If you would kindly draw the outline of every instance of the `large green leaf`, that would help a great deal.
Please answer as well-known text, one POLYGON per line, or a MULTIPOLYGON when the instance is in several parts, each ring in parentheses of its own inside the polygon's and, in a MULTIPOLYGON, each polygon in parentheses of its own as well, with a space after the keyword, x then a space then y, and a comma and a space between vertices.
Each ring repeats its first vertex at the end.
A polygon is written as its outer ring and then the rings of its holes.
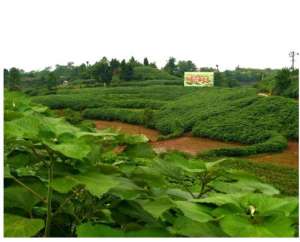
MULTIPOLYGON (((25 210, 26 212, 31 213, 31 211, 35 204, 40 203, 40 199, 33 195, 30 191, 19 185, 15 185, 7 187, 4 190, 4 202, 5 208, 20 208, 25 210)), ((46 193, 46 188, 43 184, 39 183, 34 183, 36 184, 27 184, 25 185, 34 191, 34 192, 39 193, 41 197, 45 197, 46 193)))
POLYGON ((167 189, 166 192, 170 197, 183 200, 192 200, 193 198, 191 194, 190 193, 177 188, 170 188, 172 189, 167 189))
POLYGON ((170 235, 167 230, 160 229, 144 228, 146 229, 129 231, 126 232, 119 229, 115 229, 103 224, 96 224, 94 225, 90 223, 86 223, 78 226, 77 227, 76 232, 79 238, 80 237, 169 237, 170 235))
POLYGON ((31 219, 11 214, 4 214, 4 236, 7 237, 30 237, 36 235, 40 230, 44 228, 44 221, 41 219, 31 219))
POLYGON ((200 160, 194 159, 187 159, 182 155, 178 153, 174 152, 172 152, 164 156, 164 161, 169 163, 176 167, 180 168, 188 172, 202 172, 206 170, 206 167, 204 162, 200 160))
POLYGON ((4 168, 4 178, 11 178, 12 176, 10 172, 10 168, 9 165, 5 165, 4 168))
POLYGON ((42 121, 44 125, 41 128, 47 129, 48 130, 56 135, 57 137, 65 133, 67 133, 75 135, 79 132, 80 132, 80 129, 68 123, 62 118, 58 118, 48 117, 42 116, 42 121))
POLYGON ((84 223, 86 224, 81 224, 78 226, 77 227, 76 232, 78 237, 124 237, 124 232, 118 229, 115 229, 110 227, 106 225, 98 224, 94 225, 90 223, 84 223))
POLYGON ((273 195, 281 193, 277 189, 270 185, 259 181, 255 179, 249 179, 246 177, 239 177, 238 180, 232 182, 230 181, 226 182, 228 181, 215 180, 209 183, 209 185, 219 192, 231 194, 236 193, 243 193, 260 192, 269 195, 273 195))
POLYGON ((292 225, 292 220, 284 216, 253 217, 255 218, 245 215, 227 215, 220 221, 220 225, 224 232, 231 236, 236 237, 291 237, 295 235, 295 230, 292 225))
POLYGON ((10 167, 15 168, 23 167, 34 164, 37 160, 34 156, 29 153, 21 152, 14 152, 14 154, 13 155, 9 155, 7 159, 7 164, 10 164, 10 167))
POLYGON ((62 143, 57 144, 50 142, 44 141, 44 142, 49 148, 66 156, 72 158, 80 160, 84 158, 88 155, 91 150, 90 146, 83 141, 84 140, 76 139, 71 139, 73 140, 69 140, 62 143))
POLYGON ((41 119, 35 116, 27 116, 7 122, 4 123, 5 137, 8 138, 22 138, 37 139, 38 137, 41 125, 41 119))
POLYGON ((241 198, 241 203, 243 207, 247 207, 251 205, 255 207, 256 211, 261 215, 265 215, 263 216, 270 215, 276 213, 281 213, 284 215, 289 216, 298 206, 298 199, 296 198, 282 198, 272 197, 261 194, 249 194, 241 198))
POLYGON ((80 184, 85 185, 86 189, 92 194, 96 196, 100 196, 111 189, 119 184, 119 181, 112 176, 104 175, 100 173, 93 172, 89 172, 89 173, 77 175, 70 175, 54 179, 52 185, 53 189, 57 191, 62 193, 66 193, 68 192, 74 187, 80 184))
POLYGON ((177 235, 195 237, 224 237, 225 235, 220 229, 218 226, 211 222, 201 223, 190 219, 186 217, 182 216, 183 217, 178 217, 170 230, 173 234, 177 235))
POLYGON ((210 214, 209 216, 209 209, 206 207, 202 205, 186 201, 176 201, 175 203, 179 209, 183 212, 185 216, 195 221, 203 223, 204 223, 214 219, 213 218, 210 214))
POLYGON ((151 214, 156 218, 159 218, 164 212, 173 207, 174 207, 174 204, 170 199, 166 198, 160 198, 153 201, 144 201, 140 200, 139 202, 145 210, 151 214))
POLYGON ((128 237, 169 237, 171 236, 169 232, 163 229, 153 229, 155 228, 150 229, 144 228, 146 229, 139 230, 129 231, 125 233, 125 236, 128 237))
POLYGON ((143 189, 136 185, 130 180, 122 177, 116 177, 115 179, 119 182, 116 186, 109 190, 109 192, 118 196, 122 198, 123 199, 132 200, 136 199, 142 195, 143 195, 144 191, 143 189))
POLYGON ((235 194, 228 194, 214 193, 210 193, 212 194, 208 194, 208 197, 196 199, 192 199, 191 201, 193 202, 200 203, 209 203, 214 204, 219 206, 230 203, 238 205, 239 203, 239 198, 245 194, 233 193, 235 194))

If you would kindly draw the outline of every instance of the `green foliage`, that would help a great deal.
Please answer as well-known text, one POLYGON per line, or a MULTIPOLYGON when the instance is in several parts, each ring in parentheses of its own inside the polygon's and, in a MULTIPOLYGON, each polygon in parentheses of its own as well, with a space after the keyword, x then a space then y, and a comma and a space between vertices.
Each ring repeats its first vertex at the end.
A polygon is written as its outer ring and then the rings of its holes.
POLYGON ((177 132, 179 128, 186 132, 192 131, 193 135, 197 136, 206 137, 227 141, 233 141, 252 145, 247 147, 225 148, 209 153, 211 154, 237 156, 276 151, 280 151, 286 147, 287 141, 285 137, 290 138, 298 138, 298 105, 292 100, 280 97, 260 97, 256 95, 255 89, 250 89, 242 88, 238 89, 212 88, 203 88, 188 95, 184 95, 175 101, 167 104, 158 112, 155 118, 155 128, 166 134, 171 134, 177 132))
POLYGON ((107 130, 95 132, 85 131, 68 123, 64 119, 51 117, 46 109, 29 102, 25 96, 15 93, 5 92, 5 111, 14 114, 5 119, 4 182, 5 205, 4 233, 5 237, 28 237, 32 236, 61 237, 192 237, 226 237, 231 236, 292 237, 297 235, 298 205, 297 198, 280 196, 278 190, 249 174, 231 169, 225 169, 222 165, 226 160, 222 159, 209 162, 172 152, 158 156, 154 153, 145 136, 130 136, 107 130), (124 147, 123 151, 115 152, 119 147, 124 147))
POLYGON ((176 59, 174 57, 170 57, 167 62, 163 69, 165 71, 171 75, 175 75, 177 70, 175 69, 177 69, 176 64, 176 59))
POLYGON ((256 86, 257 87, 259 91, 268 93, 274 95, 278 95, 286 97, 294 98, 298 98, 299 86, 299 70, 297 69, 293 71, 288 69, 283 69, 275 72, 272 72, 265 75, 262 80, 257 83, 256 86))
POLYGON ((83 117, 91 119, 118 120, 135 124, 140 124, 162 131, 162 139, 174 137, 190 131, 196 136, 207 137, 220 140, 237 142, 250 145, 232 148, 222 148, 205 154, 210 155, 244 156, 261 153, 281 151, 287 147, 287 139, 298 139, 298 104, 290 99, 276 96, 270 97, 264 97, 258 96, 254 88, 188 88, 177 86, 148 86, 144 87, 87 88, 76 90, 62 90, 62 94, 34 97, 33 100, 53 108, 70 108, 74 110, 83 110, 83 117))
POLYGON ((223 162, 222 165, 225 169, 234 169, 243 170, 257 176, 265 182, 271 184, 279 190, 282 194, 290 196, 298 196, 298 186, 299 188, 298 180, 299 182, 298 176, 298 172, 296 169, 284 166, 279 166, 267 163, 260 163, 247 160, 237 159, 227 159, 226 162, 223 162))
POLYGON ((93 77, 99 82, 101 81, 107 84, 109 84, 112 78, 112 69, 108 61, 104 56, 100 61, 101 62, 96 62, 93 66, 91 72, 93 77))
POLYGON ((9 89, 10 90, 18 90, 20 89, 21 79, 21 74, 20 70, 14 67, 13 67, 8 71, 7 69, 4 73, 4 82, 9 89))
POLYGON ((36 235, 44 226, 44 221, 41 219, 33 219, 22 217, 16 215, 10 214, 4 214, 4 225, 5 223, 4 232, 4 236, 7 237, 30 237, 36 235))
POLYGON ((292 71, 288 69, 283 69, 279 71, 275 77, 275 85, 273 89, 273 93, 276 95, 280 95, 293 98, 298 98, 298 94, 299 84, 298 85, 299 79, 299 71, 297 70, 292 71))
POLYGON ((144 81, 145 80, 175 80, 179 78, 168 73, 159 69, 148 66, 138 66, 133 69, 133 75, 132 80, 144 81))

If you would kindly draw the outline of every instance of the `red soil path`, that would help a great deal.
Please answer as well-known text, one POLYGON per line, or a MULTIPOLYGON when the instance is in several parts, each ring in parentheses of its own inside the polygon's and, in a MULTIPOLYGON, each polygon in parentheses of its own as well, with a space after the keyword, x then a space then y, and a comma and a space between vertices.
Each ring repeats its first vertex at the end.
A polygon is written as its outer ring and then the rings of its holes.
MULTIPOLYGON (((225 142, 210 139, 206 138, 196 137, 192 137, 189 133, 181 137, 175 138, 169 140, 157 141, 157 139, 160 133, 157 131, 152 129, 146 128, 142 126, 129 124, 116 121, 100 121, 95 122, 97 129, 112 128, 116 129, 121 132, 131 134, 143 134, 149 138, 151 144, 156 152, 163 152, 169 150, 177 150, 189 153, 194 155, 200 152, 208 150, 217 148, 228 147, 241 146, 241 144, 225 142)), ((285 165, 297 168, 298 166, 298 155, 299 151, 298 146, 298 142, 294 141, 289 141, 287 149, 280 153, 269 153, 252 156, 246 158, 252 160, 259 162, 264 162, 285 165)))

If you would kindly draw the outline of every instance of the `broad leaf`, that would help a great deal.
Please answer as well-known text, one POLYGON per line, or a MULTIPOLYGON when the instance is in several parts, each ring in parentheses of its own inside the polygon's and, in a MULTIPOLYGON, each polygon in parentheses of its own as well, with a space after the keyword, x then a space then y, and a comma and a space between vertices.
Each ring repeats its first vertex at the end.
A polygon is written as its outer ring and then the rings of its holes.
POLYGON ((275 213, 281 213, 284 215, 289 216, 298 206, 298 199, 294 198, 282 198, 272 197, 261 194, 248 194, 241 199, 241 203, 243 207, 247 207, 251 205, 255 207, 256 211, 261 215, 271 215, 275 213))
POLYGON ((4 236, 7 237, 30 237, 36 235, 40 230, 44 228, 44 221, 41 219, 31 219, 11 214, 4 214, 4 236))
POLYGON ((156 218, 159 218, 164 212, 173 207, 174 207, 174 204, 170 199, 166 198, 160 198, 153 201, 144 201, 140 200, 139 202, 145 210, 151 214, 156 218))
POLYGON ((109 190, 109 192, 118 196, 122 198, 122 199, 131 200, 137 199, 139 197, 144 194, 144 190, 136 185, 130 180, 122 177, 116 177, 115 179, 119 182, 116 186, 109 190))
POLYGON ((131 231, 129 231, 125 233, 125 237, 169 237, 171 236, 169 232, 165 230, 161 229, 150 229, 144 228, 146 229, 131 231))
POLYGON ((229 203, 238 205, 239 203, 238 199, 244 194, 238 194, 240 193, 234 194, 228 194, 214 193, 210 193, 208 197, 204 198, 197 199, 193 199, 191 200, 192 202, 203 203, 209 203, 214 204, 220 206, 225 204, 229 204, 229 203))
POLYGON ((78 226, 77 227, 76 234, 77 232, 78 237, 169 237, 170 235, 167 230, 159 229, 147 229, 128 231, 126 232, 119 229, 115 229, 108 226, 107 225, 97 224, 94 225, 90 223, 86 223, 78 226))
POLYGON ((100 196, 119 184, 118 180, 116 179, 112 176, 104 175, 100 173, 92 172, 89 173, 77 175, 69 175, 67 176, 54 179, 53 183, 52 184, 53 189, 57 191, 62 193, 66 193, 68 192, 74 187, 80 184, 85 185, 86 189, 92 194, 95 196, 100 196))
MULTIPOLYGON (((31 211, 35 204, 37 204, 41 200, 35 196, 29 191, 23 187, 19 185, 14 185, 12 186, 6 187, 4 190, 4 202, 5 208, 20 208, 25 210, 26 212, 31 213, 31 211)), ((37 193, 40 194, 41 197, 45 197, 46 193, 46 188, 40 183, 37 183, 33 184, 25 184, 31 189, 37 193)))
POLYGON ((195 221, 203 223, 213 220, 213 217, 209 215, 209 209, 202 205, 186 201, 176 201, 175 203, 180 210, 182 211, 185 216, 195 221))
POLYGON ((236 237, 290 237, 294 236, 294 230, 291 219, 284 216, 280 216, 256 217, 253 218, 249 216, 243 215, 227 215, 220 221, 220 225, 224 232, 231 236, 236 237))
POLYGON ((74 140, 69 140, 66 142, 62 142, 64 143, 57 144, 50 142, 44 141, 44 142, 49 148, 66 156, 72 158, 80 160, 84 158, 88 155, 91 150, 90 146, 86 144, 83 140, 77 139, 72 139, 74 140))
POLYGON ((4 168, 4 178, 11 178, 12 176, 10 172, 10 168, 9 165, 5 165, 4 168))
POLYGON ((201 223, 190 219, 186 217, 182 216, 183 217, 178 217, 170 230, 173 234, 181 236, 200 237, 224 237, 225 235, 220 229, 218 226, 211 222, 201 223))
POLYGON ((125 236, 124 232, 118 229, 115 229, 108 226, 107 225, 97 224, 94 225, 90 223, 86 223, 84 224, 79 224, 81 225, 77 226, 76 233, 78 236, 79 237, 123 237, 125 236))

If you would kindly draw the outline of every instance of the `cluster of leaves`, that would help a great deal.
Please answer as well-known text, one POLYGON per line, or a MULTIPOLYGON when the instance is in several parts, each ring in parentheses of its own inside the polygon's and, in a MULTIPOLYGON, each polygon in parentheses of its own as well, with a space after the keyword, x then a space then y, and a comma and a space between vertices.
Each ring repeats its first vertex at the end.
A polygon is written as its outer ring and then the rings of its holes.
POLYGON ((279 95, 292 98, 298 98, 299 94, 299 70, 297 69, 295 70, 283 69, 275 72, 268 73, 268 74, 264 76, 262 80, 256 84, 256 86, 261 92, 265 92, 274 95, 279 95))
POLYGON ((168 73, 162 70, 148 66, 138 66, 133 69, 133 75, 132 80, 136 80, 140 82, 142 81, 149 80, 180 80, 181 85, 182 83, 182 79, 179 79, 178 77, 171 75, 168 73))
POLYGON ((208 163, 198 159, 192 159, 177 153, 170 153, 158 156, 153 152, 145 136, 129 136, 106 130, 87 132, 71 125, 62 119, 49 116, 47 108, 30 103, 27 98, 17 93, 5 92, 5 184, 4 195, 5 199, 4 233, 6 237, 51 236, 104 237, 156 237, 179 236, 198 237, 205 236, 216 237, 220 236, 267 237, 290 237, 297 236, 298 202, 296 197, 282 197, 277 189, 248 174, 239 171, 221 169, 220 164, 226 160, 220 160, 208 163))

